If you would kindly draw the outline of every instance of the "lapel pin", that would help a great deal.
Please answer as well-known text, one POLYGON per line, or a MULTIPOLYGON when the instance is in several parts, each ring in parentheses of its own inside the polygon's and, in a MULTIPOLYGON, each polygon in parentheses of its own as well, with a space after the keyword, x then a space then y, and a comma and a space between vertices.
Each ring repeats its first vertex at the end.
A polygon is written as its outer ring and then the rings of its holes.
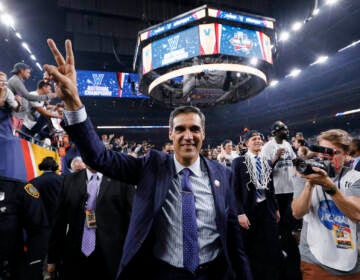
POLYGON ((220 187, 220 181, 216 180, 215 179, 214 184, 216 187, 220 187))

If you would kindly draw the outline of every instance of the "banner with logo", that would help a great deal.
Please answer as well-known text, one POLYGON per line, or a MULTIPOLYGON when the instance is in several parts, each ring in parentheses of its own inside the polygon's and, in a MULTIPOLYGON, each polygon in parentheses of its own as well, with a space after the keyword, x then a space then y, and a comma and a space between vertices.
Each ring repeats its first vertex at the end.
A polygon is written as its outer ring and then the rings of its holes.
POLYGON ((155 69, 167 65, 180 61, 193 57, 200 55, 199 32, 198 27, 196 26, 177 33, 156 41, 152 43, 152 68, 155 69))
POLYGON ((77 81, 79 94, 80 96, 97 97, 111 97, 134 98, 149 98, 138 91, 138 77, 136 73, 113 72, 97 71, 93 71, 77 70, 77 81))

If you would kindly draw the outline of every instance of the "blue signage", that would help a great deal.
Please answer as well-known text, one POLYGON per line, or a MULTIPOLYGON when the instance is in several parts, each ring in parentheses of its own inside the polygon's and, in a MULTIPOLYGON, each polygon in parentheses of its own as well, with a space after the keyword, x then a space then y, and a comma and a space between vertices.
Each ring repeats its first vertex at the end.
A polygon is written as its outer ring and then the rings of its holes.
POLYGON ((133 73, 114 72, 96 71, 91 71, 77 70, 77 82, 79 94, 80 96, 97 97, 110 97, 133 98, 149 98, 138 91, 138 78, 137 74, 133 73))
POLYGON ((186 30, 153 42, 152 45, 152 68, 154 69, 193 57, 200 55, 199 35, 198 26, 186 30))

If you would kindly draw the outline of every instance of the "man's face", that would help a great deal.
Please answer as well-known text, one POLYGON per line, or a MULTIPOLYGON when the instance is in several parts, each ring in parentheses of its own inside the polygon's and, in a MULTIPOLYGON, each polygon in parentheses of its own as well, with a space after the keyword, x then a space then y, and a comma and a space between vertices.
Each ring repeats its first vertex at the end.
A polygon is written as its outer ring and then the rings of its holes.
POLYGON ((289 130, 286 128, 282 128, 278 130, 275 135, 279 138, 284 140, 288 139, 289 135, 289 130))
POLYGON ((230 143, 226 143, 224 146, 224 149, 227 154, 231 154, 232 150, 232 142, 228 142, 230 143))
POLYGON ((263 142, 262 138, 258 135, 256 135, 247 140, 246 143, 247 148, 253 153, 257 153, 261 151, 261 148, 263 144, 263 142))
POLYGON ((302 145, 301 144, 298 140, 299 139, 295 139, 294 145, 293 145, 295 149, 300 149, 298 148, 302 145))
POLYGON ((205 137, 205 132, 203 126, 202 128, 201 119, 199 115, 195 113, 184 113, 176 116, 173 120, 172 128, 169 132, 169 139, 173 141, 174 146, 174 150, 176 158, 183 166, 188 166, 195 162, 199 155, 200 150, 202 146, 202 143, 205 137))
POLYGON ((170 154, 174 153, 174 146, 171 144, 166 144, 166 146, 164 148, 164 152, 168 154, 170 154))
POLYGON ((39 94, 47 94, 51 93, 51 86, 49 85, 44 85, 42 88, 42 92, 39 94))
POLYGON ((21 74, 19 75, 23 78, 22 79, 26 80, 30 78, 31 74, 31 69, 21 69, 19 73, 21 74))
POLYGON ((319 145, 326 148, 330 148, 334 150, 334 155, 332 156, 322 154, 318 154, 318 155, 320 158, 324 158, 330 161, 334 168, 338 171, 342 169, 344 165, 346 158, 346 154, 344 150, 340 147, 339 146, 335 146, 332 142, 325 140, 320 140, 319 143, 319 145))

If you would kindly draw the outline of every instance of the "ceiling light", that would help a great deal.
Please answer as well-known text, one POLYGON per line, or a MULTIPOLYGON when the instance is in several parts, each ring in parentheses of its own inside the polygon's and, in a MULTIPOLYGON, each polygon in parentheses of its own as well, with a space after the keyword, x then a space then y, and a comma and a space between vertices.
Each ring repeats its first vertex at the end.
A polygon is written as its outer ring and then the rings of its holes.
POLYGON ((17 38, 22 39, 22 37, 20 33, 18 32, 15 33, 15 34, 17 38))
POLYGON ((325 62, 328 58, 328 56, 319 56, 316 61, 309 65, 311 65, 320 64, 325 62))
POLYGON ((292 26, 292 30, 295 31, 296 31, 300 30, 303 24, 300 22, 295 22, 292 26))
POLYGON ((334 115, 337 117, 339 117, 340 116, 352 114, 360 112, 360 109, 353 109, 355 110, 351 110, 343 112, 341 112, 334 115))
POLYGON ((37 61, 36 65, 42 72, 43 69, 39 63, 37 61))
POLYGON ((274 80, 270 82, 270 86, 272 87, 276 86, 279 82, 278 80, 274 80))
POLYGON ((315 16, 319 14, 320 10, 321 9, 317 8, 315 10, 314 8, 312 15, 315 16))
POLYGON ((151 126, 137 125, 132 125, 130 126, 97 126, 97 129, 150 129, 165 128, 169 128, 169 126, 167 125, 155 125, 151 126))
POLYGON ((31 59, 35 61, 36 59, 36 57, 32 54, 30 57, 31 59))
POLYGON ((279 39, 279 41, 286 41, 288 40, 290 36, 289 32, 284 31, 284 32, 281 33, 279 39))
POLYGON ((31 52, 27 43, 23 42, 22 45, 22 47, 26 49, 29 53, 30 55, 31 53, 31 52))
POLYGON ((328 5, 333 5, 337 3, 339 1, 337 0, 326 0, 325 4, 328 5))
POLYGON ((14 28, 14 23, 15 25, 14 19, 8 14, 3 14, 1 17, 2 22, 6 25, 11 27, 14 28))
POLYGON ((4 7, 2 3, 0 1, 0 12, 4 11, 4 7))
POLYGON ((360 40, 359 40, 357 41, 356 41, 348 45, 343 48, 338 50, 338 52, 341 52, 351 47, 355 46, 360 43, 360 40))
POLYGON ((300 74, 301 70, 296 68, 292 70, 288 76, 292 77, 296 77, 300 74))

